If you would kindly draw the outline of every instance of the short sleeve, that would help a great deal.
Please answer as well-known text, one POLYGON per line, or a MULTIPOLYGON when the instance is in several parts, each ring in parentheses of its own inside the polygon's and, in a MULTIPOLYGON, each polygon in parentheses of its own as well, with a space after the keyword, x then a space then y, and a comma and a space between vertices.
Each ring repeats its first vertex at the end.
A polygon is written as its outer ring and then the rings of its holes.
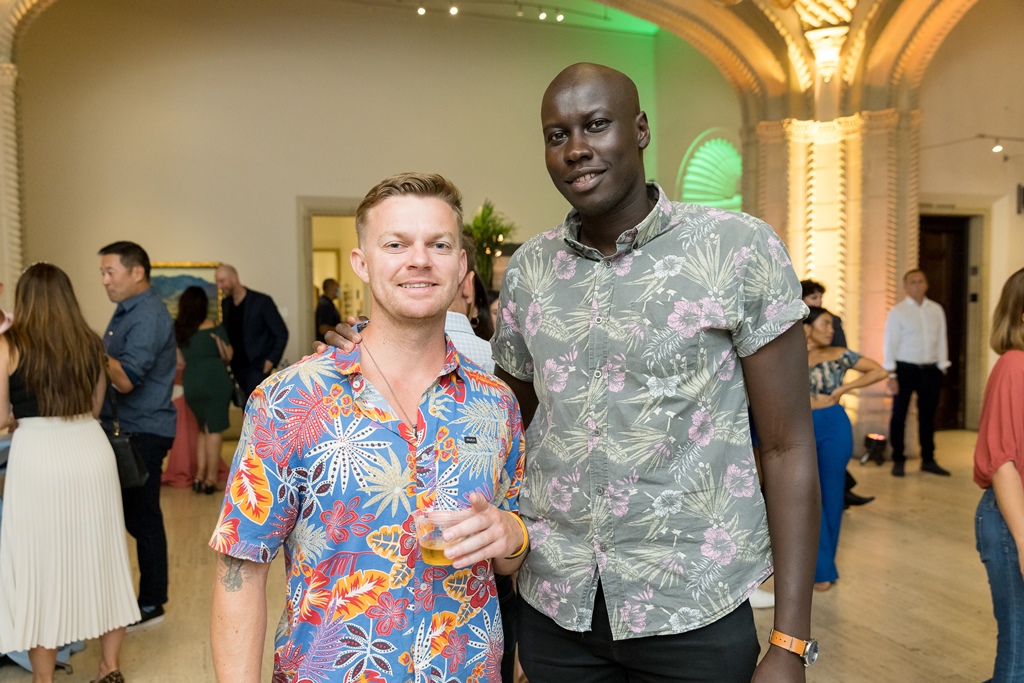
MULTIPOLYGON (((531 297, 524 284, 525 279, 522 275, 525 260, 528 252, 535 252, 529 242, 513 254, 505 272, 500 298, 494 336, 491 341, 492 353, 496 365, 518 379, 528 382, 533 382, 533 358, 523 334, 526 313, 531 297)), ((539 258, 542 252, 533 253, 533 258, 539 258)))
POLYGON ((279 453, 276 424, 261 385, 254 392, 248 401, 242 432, 229 474, 227 488, 221 513, 209 545, 219 552, 240 559, 264 563, 272 561, 286 538, 296 523, 299 505, 295 504, 295 487, 280 479, 279 471, 293 471, 291 467, 278 468, 274 455, 279 453))
POLYGON ((525 455, 523 425, 519 405, 513 393, 508 389, 511 405, 509 412, 509 435, 503 476, 508 482, 508 487, 502 500, 494 502, 498 508, 512 512, 518 512, 518 500, 525 473, 525 455))
POLYGON ((989 379, 985 394, 975 451, 975 482, 984 488, 990 487, 992 478, 997 469, 1007 462, 1014 462, 1019 472, 1024 468, 1024 352, 1008 351, 997 363, 989 379))
POLYGON ((862 355, 851 350, 847 349, 842 355, 839 360, 840 365, 847 370, 853 368, 857 363, 861 359, 862 355))
POLYGON ((732 259, 739 286, 737 298, 739 326, 733 333, 734 344, 740 357, 749 356, 776 338, 806 316, 808 310, 801 297, 801 288, 786 247, 769 225, 756 219, 746 218, 751 225, 748 241, 733 252, 732 259))

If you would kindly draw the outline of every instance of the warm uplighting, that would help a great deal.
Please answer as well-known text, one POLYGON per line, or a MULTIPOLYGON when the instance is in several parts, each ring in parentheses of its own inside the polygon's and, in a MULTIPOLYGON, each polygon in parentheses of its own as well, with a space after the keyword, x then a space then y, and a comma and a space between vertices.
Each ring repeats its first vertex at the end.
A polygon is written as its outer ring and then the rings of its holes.
POLYGON ((885 460, 885 452, 887 444, 887 440, 885 436, 877 433, 868 433, 864 439, 864 446, 866 451, 862 456, 860 460, 862 465, 866 464, 869 460, 875 461, 877 465, 881 466, 885 460))
POLYGON ((504 238, 504 235, 499 234, 497 237, 497 241, 499 242, 503 242, 504 238))

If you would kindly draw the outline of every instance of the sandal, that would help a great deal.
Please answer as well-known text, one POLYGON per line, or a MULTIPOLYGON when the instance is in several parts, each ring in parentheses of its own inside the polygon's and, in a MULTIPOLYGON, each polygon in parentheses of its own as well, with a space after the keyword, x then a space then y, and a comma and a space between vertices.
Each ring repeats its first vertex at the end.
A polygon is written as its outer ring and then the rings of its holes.
POLYGON ((92 683, 125 683, 125 679, 119 670, 114 670, 103 677, 99 679, 95 679, 92 683))
POLYGON ((210 495, 214 494, 218 489, 216 482, 212 483, 203 483, 203 490, 205 494, 210 495))
POLYGON ((820 592, 824 592, 830 590, 833 586, 835 582, 833 581, 827 581, 823 582, 816 582, 813 586, 814 590, 820 592))
POLYGON ((192 486, 193 491, 198 494, 203 490, 203 482, 198 478, 194 480, 192 486))

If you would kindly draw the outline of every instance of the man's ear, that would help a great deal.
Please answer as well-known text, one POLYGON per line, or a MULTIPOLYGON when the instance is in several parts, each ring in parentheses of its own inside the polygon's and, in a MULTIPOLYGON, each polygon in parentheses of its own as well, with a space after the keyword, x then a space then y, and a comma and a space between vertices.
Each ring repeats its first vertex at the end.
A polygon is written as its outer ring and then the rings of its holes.
POLYGON ((650 131, 646 113, 641 111, 636 120, 637 130, 637 142, 639 149, 644 150, 649 146, 650 140, 650 131))
POLYGON ((350 254, 350 263, 354 272, 365 283, 369 283, 368 269, 364 253, 358 248, 354 248, 350 254))
POLYGON ((473 272, 468 272, 464 278, 460 287, 458 295, 465 303, 472 305, 475 300, 475 295, 474 280, 477 275, 473 272))
POLYGON ((131 270, 131 276, 134 281, 140 283, 146 280, 145 269, 142 265, 134 265, 131 270))

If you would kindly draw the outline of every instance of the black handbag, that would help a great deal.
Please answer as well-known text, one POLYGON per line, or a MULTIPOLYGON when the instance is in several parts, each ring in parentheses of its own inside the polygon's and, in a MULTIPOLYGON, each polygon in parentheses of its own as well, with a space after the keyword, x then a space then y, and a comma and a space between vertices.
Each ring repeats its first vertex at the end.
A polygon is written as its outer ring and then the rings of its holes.
POLYGON ((233 384, 233 391, 231 401, 234 405, 244 410, 248 399, 248 395, 243 390, 240 386, 229 364, 225 364, 228 375, 233 384))
POLYGON ((130 434, 122 432, 117 415, 117 408, 116 389, 112 388, 110 397, 113 431, 106 433, 115 456, 120 481, 122 489, 137 488, 143 486, 149 478, 149 473, 144 459, 134 446, 130 434))

